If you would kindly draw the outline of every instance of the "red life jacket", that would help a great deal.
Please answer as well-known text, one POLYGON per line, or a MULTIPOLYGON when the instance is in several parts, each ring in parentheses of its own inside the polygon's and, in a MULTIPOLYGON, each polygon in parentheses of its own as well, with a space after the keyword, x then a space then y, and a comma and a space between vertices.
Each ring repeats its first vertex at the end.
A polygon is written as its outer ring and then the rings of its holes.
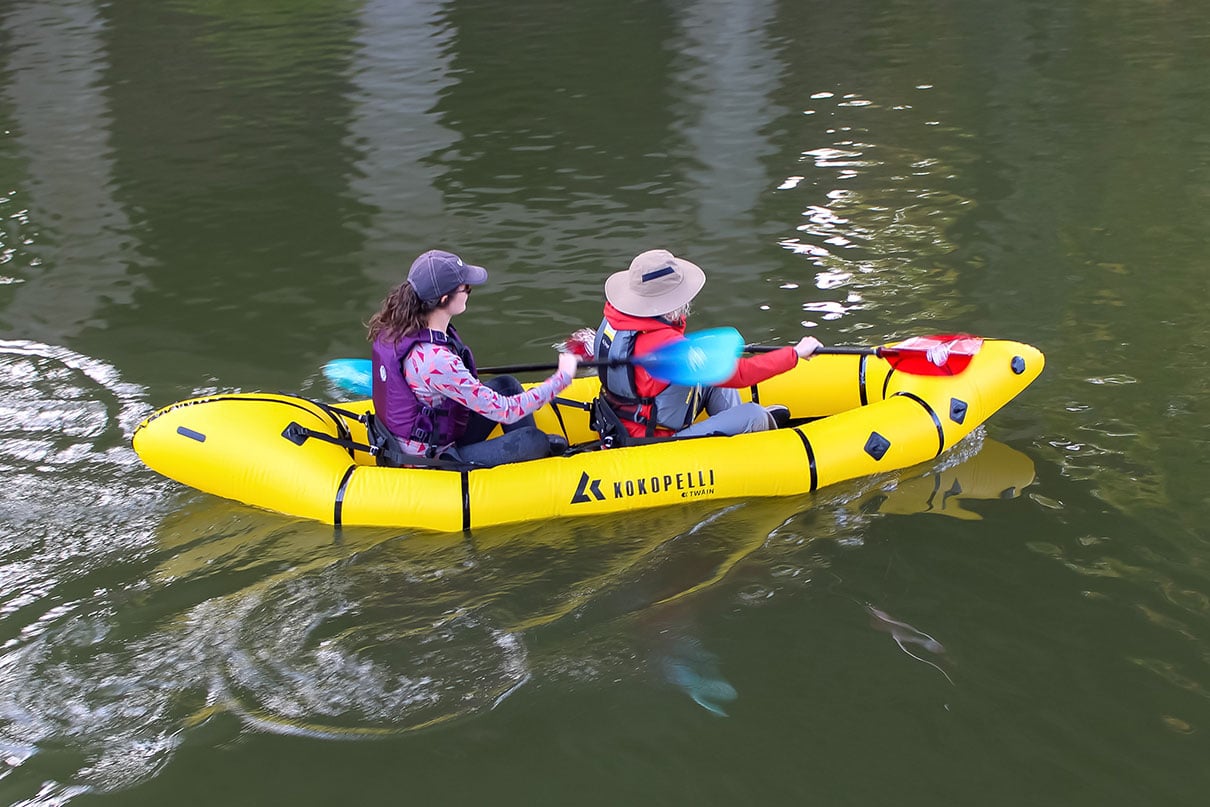
MULTIPOLYGON (((633 436, 669 435, 690 425, 698 413, 701 401, 701 388, 672 384, 654 379, 632 365, 624 364, 603 369, 601 376, 603 396, 633 436)), ((604 318, 597 332, 594 350, 596 360, 625 362, 634 356, 638 338, 645 333, 667 331, 672 339, 683 336, 684 328, 659 318, 641 318, 622 313, 607 304, 604 318)))

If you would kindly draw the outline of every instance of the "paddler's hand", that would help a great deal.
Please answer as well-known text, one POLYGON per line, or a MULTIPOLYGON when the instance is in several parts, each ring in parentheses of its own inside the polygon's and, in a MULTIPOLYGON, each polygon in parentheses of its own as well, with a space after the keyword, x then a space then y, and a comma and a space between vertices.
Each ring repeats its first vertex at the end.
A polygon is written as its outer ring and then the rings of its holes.
POLYGON ((558 360, 558 371, 567 373, 571 378, 575 378, 579 363, 579 358, 575 354, 569 353, 560 353, 558 360))
POLYGON ((823 345, 819 340, 811 336, 805 336, 794 347, 794 349, 800 359, 808 359, 823 345))

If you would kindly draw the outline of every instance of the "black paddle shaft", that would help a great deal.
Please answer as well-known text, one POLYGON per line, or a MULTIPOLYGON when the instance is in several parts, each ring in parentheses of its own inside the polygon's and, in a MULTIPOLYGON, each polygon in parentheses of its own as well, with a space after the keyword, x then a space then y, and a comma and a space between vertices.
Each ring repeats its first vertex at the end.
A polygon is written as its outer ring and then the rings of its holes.
MULTIPOLYGON (((537 371, 550 371, 558 369, 558 363, 530 363, 476 368, 479 373, 492 374, 498 374, 537 371)), ((580 362, 578 366, 582 368, 595 368, 624 366, 634 362, 619 360, 611 360, 609 361, 598 361, 580 362)))
MULTIPOLYGON (((898 353, 895 348, 843 346, 821 346, 814 351, 814 355, 863 355, 880 356, 898 353)), ((744 351, 754 353, 764 353, 776 351, 788 346, 776 346, 749 344, 744 346, 744 351)))
MULTIPOLYGON (((894 348, 838 346, 832 347, 822 346, 814 352, 818 355, 864 355, 879 356, 898 353, 894 348)), ((499 374, 535 371, 551 371, 557 369, 557 363, 541 363, 532 363, 494 366, 477 368, 478 372, 486 374, 499 374)), ((616 367, 639 362, 616 360, 608 361, 583 361, 578 364, 580 368, 616 367)), ((751 353, 764 353, 776 351, 789 346, 745 345, 744 350, 751 353)))

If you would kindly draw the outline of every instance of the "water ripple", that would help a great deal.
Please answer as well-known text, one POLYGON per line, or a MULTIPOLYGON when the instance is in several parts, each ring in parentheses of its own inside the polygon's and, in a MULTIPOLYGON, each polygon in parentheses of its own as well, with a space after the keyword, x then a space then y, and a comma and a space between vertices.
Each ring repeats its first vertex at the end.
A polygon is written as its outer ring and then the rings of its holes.
POLYGON ((230 634, 218 641, 233 650, 221 665, 221 686, 227 705, 255 725, 269 731, 348 739, 396 734, 439 723, 495 705, 529 677, 525 648, 519 636, 493 625, 484 615, 448 600, 456 573, 435 576, 426 587, 410 565, 377 562, 338 564, 287 579, 243 596, 234 611, 216 615, 217 604, 202 607, 196 616, 198 626, 228 623, 230 634))
POLYGON ((825 291, 847 286, 863 301, 861 306, 846 305, 840 315, 862 308, 877 308, 884 317, 894 318, 896 306, 927 304, 904 291, 928 289, 929 300, 946 299, 946 318, 962 314, 955 296, 945 290, 957 282, 957 273, 936 266, 958 249, 949 231, 970 213, 975 201, 957 190, 956 178, 964 175, 973 156, 943 127, 917 139, 913 147, 906 138, 892 143, 877 139, 883 115, 903 118, 894 128, 898 130, 916 114, 910 104, 888 104, 853 93, 817 92, 812 95, 812 106, 804 111, 813 125, 802 136, 828 141, 802 148, 797 166, 778 186, 778 191, 805 200, 796 233, 778 239, 783 248, 806 259, 816 273, 816 287, 825 291), (829 124, 821 130, 812 118, 824 118, 829 124))
MULTIPOLYGON (((6 480, 0 495, 0 583, 0 746, 6 750, 4 767, 31 766, 44 778, 115 787, 138 779, 162 761, 172 741, 158 730, 163 721, 157 717, 174 690, 170 671, 160 669, 158 648, 116 645, 105 640, 114 628, 114 598, 122 588, 138 589, 139 583, 115 581, 107 569, 131 562, 147 552, 164 485, 139 465, 127 443, 132 426, 149 410, 140 387, 123 382, 115 367, 64 348, 23 340, 0 340, 0 465, 6 480)), ((76 784, 44 792, 45 799, 72 794, 76 784)))

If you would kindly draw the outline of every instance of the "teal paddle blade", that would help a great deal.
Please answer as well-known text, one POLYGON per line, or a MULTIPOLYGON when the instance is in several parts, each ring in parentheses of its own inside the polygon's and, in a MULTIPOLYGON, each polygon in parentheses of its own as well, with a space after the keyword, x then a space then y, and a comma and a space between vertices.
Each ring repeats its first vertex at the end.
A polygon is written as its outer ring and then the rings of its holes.
POLYGON ((721 327, 688 334, 684 338, 667 344, 647 355, 632 360, 635 364, 643 367, 652 376, 671 383, 689 386, 719 384, 734 375, 744 345, 742 337, 733 327, 721 327))
POLYGON ((353 394, 369 398, 372 393, 372 363, 369 359, 353 358, 342 358, 330 361, 323 366, 323 374, 331 383, 344 390, 353 394))

